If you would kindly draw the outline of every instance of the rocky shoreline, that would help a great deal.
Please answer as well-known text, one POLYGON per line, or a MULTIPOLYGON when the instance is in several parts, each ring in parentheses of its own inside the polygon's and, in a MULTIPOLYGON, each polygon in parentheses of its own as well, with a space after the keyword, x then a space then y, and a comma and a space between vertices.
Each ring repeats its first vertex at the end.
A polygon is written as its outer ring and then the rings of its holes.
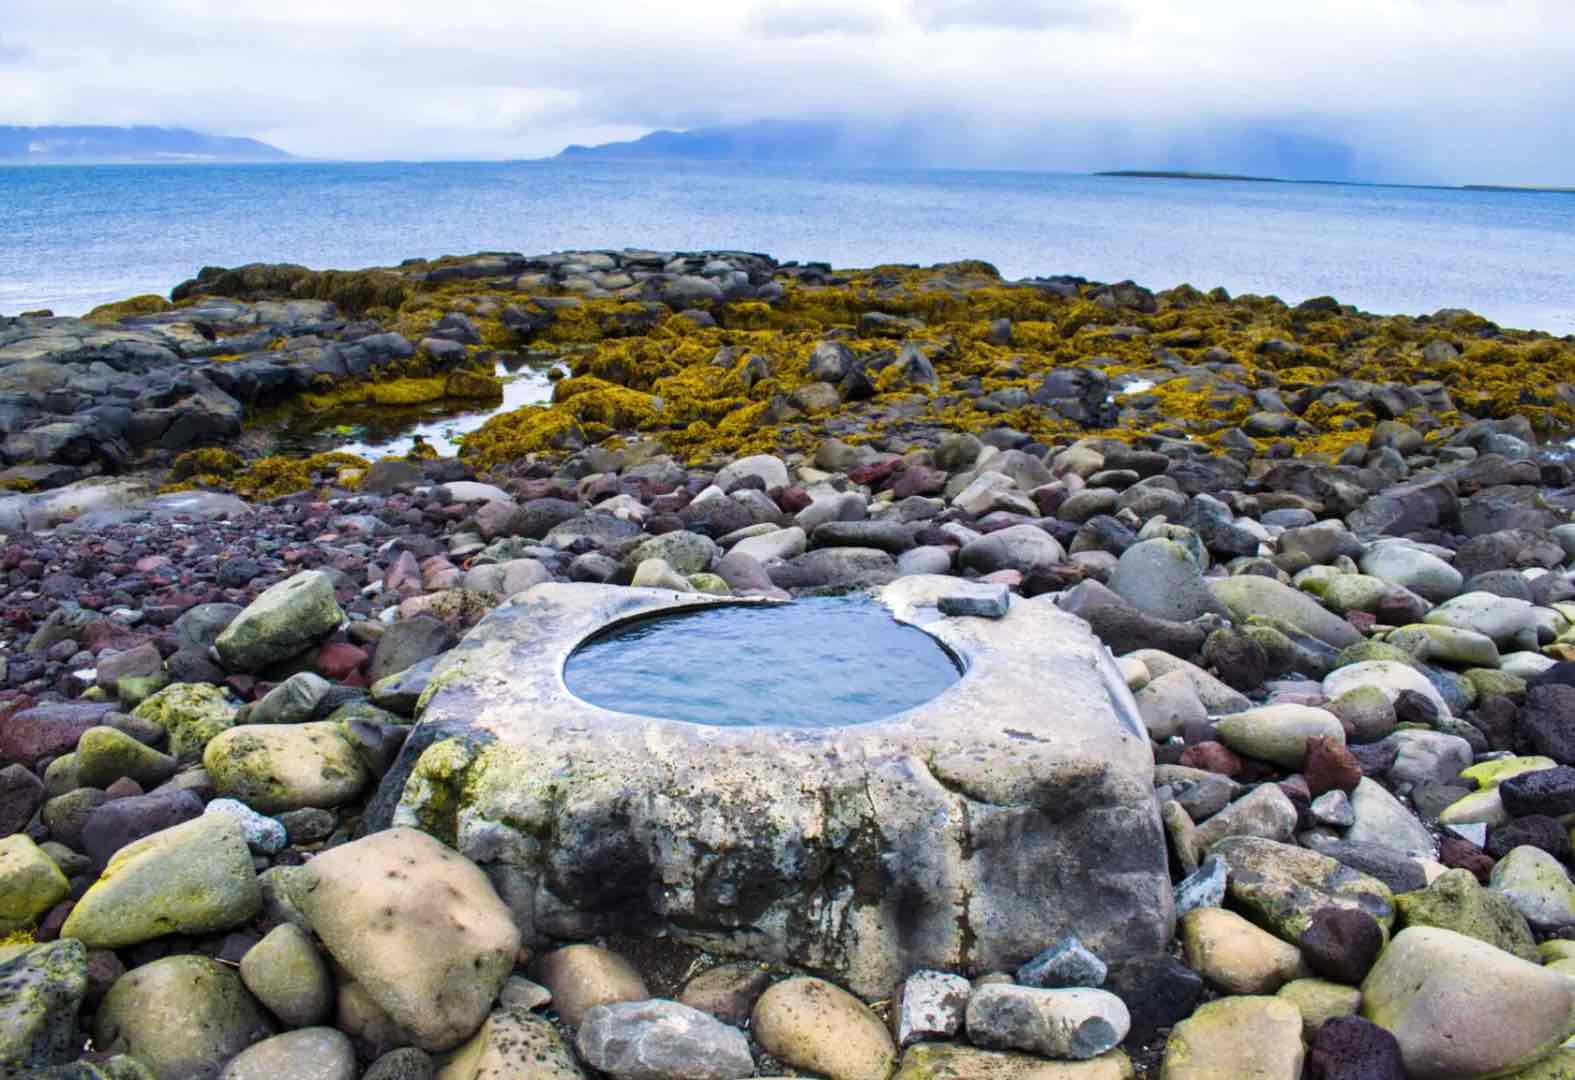
POLYGON ((83 319, 0 319, 0 483, 19 493, 0 501, 0 933, 0 1075, 65 1077, 667 1078, 814 1075, 843 1079, 1575 1076, 1575 888, 1569 876, 1575 792, 1575 478, 1561 442, 1575 426, 1575 342, 1497 328, 1466 312, 1379 319, 1337 305, 1054 279, 1004 283, 983 263, 841 272, 750 255, 596 252, 534 258, 492 254, 341 274, 278 266, 205 271, 166 300, 142 298, 83 319), (916 574, 951 575, 1080 617, 1116 657, 1148 735, 1178 917, 1167 946, 1100 955, 1075 935, 1020 941, 1007 970, 916 970, 860 1001, 846 971, 698 950, 670 937, 546 934, 517 910, 506 865, 429 822, 480 822, 491 795, 466 780, 469 759, 419 722, 460 641, 510 598, 550 582, 778 598, 873 588, 916 574), (266 454, 274 410, 497 398, 491 362, 502 351, 566 369, 550 404, 497 415, 451 459, 266 454))

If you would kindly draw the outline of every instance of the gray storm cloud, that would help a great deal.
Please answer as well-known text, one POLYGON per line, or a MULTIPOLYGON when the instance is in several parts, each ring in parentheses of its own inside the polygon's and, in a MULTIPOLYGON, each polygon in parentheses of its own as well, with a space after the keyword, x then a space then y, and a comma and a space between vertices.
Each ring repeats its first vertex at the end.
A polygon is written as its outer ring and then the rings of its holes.
POLYGON ((778 120, 826 123, 851 145, 906 147, 906 164, 1077 170, 1154 166, 1249 171, 1286 165, 1386 181, 1575 183, 1575 146, 1565 135, 1567 102, 1575 99, 1575 4, 1560 0, 1314 0, 1295 5, 1228 0, 1165 4, 1142 0, 755 0, 697 0, 678 8, 621 0, 578 5, 510 0, 451 0, 443 5, 386 0, 230 0, 222 6, 170 0, 106 6, 99 0, 9 0, 0 49, 0 123, 153 123, 257 137, 306 156, 368 158, 515 158, 551 155, 566 145, 634 138, 650 130, 778 120))

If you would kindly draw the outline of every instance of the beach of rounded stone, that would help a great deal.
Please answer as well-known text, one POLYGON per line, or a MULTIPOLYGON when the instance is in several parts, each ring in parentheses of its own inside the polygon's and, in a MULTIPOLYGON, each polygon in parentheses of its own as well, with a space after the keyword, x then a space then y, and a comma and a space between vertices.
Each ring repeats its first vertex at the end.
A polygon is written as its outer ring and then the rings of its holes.
POLYGON ((0 318, 0 533, 0 1076, 122 1078, 865 1078, 1564 1077, 1575 1071, 1575 884, 1575 480, 1562 442, 1575 427, 1575 341, 1499 328, 1466 312, 1378 318, 1339 305, 1054 278, 1005 283, 984 263, 846 271, 740 253, 585 252, 532 258, 496 253, 345 273, 272 266, 206 271, 173 292, 75 318, 0 318), (865 594, 946 647, 964 674, 929 702, 872 724, 719 728, 601 710, 568 692, 561 671, 578 644, 607 626, 667 610, 865 594), (499 359, 557 368, 552 402, 494 415, 454 458, 272 451, 285 416, 496 400, 499 359))

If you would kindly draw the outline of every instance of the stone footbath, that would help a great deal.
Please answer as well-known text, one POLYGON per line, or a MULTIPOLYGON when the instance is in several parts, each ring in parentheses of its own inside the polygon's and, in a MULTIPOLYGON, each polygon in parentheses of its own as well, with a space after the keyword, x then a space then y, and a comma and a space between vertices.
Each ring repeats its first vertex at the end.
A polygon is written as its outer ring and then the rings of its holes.
POLYGON ((955 659, 962 674, 929 699, 882 718, 827 726, 723 725, 611 711, 572 694, 563 673, 583 643, 629 622, 740 604, 738 599, 600 585, 547 583, 526 591, 488 615, 438 667, 423 698, 420 721, 368 814, 368 825, 409 824, 444 838, 486 869, 529 941, 541 945, 608 934, 657 934, 716 954, 787 963, 833 976, 863 995, 882 996, 913 970, 1008 971, 1070 932, 1108 961, 1164 949, 1174 923, 1165 847, 1152 785, 1153 756, 1134 703, 1108 653, 1083 623, 1044 600, 1015 598, 1003 619, 942 616, 936 601, 968 587, 949 577, 902 577, 872 595, 899 622, 918 627, 955 659))

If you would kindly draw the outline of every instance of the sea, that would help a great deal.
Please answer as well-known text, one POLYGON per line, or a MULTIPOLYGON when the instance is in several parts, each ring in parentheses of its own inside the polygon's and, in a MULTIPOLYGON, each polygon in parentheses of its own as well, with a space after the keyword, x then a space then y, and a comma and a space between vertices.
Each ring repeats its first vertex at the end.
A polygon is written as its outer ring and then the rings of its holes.
POLYGON ((0 314, 39 309, 78 315, 105 301, 167 291, 205 266, 289 261, 317 268, 355 268, 486 249, 530 253, 593 248, 734 249, 846 267, 984 258, 1010 277, 1073 275, 1101 281, 1132 279, 1155 290, 1181 284, 1276 296, 1292 303, 1323 294, 1376 313, 1422 314, 1465 307, 1507 327, 1575 334, 1575 195, 1563 193, 968 171, 847 170, 809 167, 548 160, 496 163, 295 163, 279 165, 0 166, 0 314))

